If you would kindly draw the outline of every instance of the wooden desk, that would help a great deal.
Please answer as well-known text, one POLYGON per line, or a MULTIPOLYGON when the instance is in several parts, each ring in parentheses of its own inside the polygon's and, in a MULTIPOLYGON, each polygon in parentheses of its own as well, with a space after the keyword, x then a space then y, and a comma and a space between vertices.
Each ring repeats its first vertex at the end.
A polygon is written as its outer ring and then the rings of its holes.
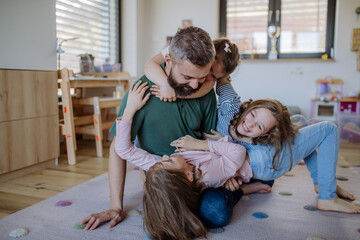
POLYGON ((109 78, 95 77, 84 76, 80 77, 71 77, 69 78, 70 82, 70 87, 77 88, 99 87, 111 87, 124 86, 128 86, 128 82, 129 78, 122 77, 116 78, 109 78))
MULTIPOLYGON (((76 158, 75 154, 76 146, 76 142, 75 133, 94 135, 94 131, 96 132, 95 137, 98 157, 102 157, 102 147, 101 140, 103 139, 102 130, 108 129, 112 126, 113 121, 102 123, 101 108, 105 109, 110 107, 119 106, 122 100, 118 98, 108 98, 104 99, 97 97, 93 97, 83 98, 82 89, 87 88, 112 87, 123 86, 125 91, 128 89, 130 76, 128 72, 109 73, 110 77, 97 77, 91 76, 71 77, 71 71, 64 69, 61 72, 61 77, 60 81, 62 96, 62 104, 64 119, 64 123, 59 125, 61 126, 60 132, 65 136, 67 148, 69 164, 76 164, 76 158), (86 105, 95 107, 93 116, 84 116, 74 119, 73 106, 86 105), (76 98, 72 99, 70 91, 71 88, 75 88, 76 98), (85 127, 76 127, 84 124, 89 124, 85 127)), ((96 74, 108 74, 106 73, 93 73, 96 74)))

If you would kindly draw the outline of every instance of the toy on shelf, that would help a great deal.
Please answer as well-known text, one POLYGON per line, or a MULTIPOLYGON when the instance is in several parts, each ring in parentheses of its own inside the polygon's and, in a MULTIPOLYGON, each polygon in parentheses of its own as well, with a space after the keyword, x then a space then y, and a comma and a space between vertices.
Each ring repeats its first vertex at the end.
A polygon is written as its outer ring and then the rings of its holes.
POLYGON ((321 79, 316 80, 316 98, 312 99, 311 117, 314 122, 326 120, 332 121, 336 121, 336 117, 338 109, 338 102, 342 97, 343 85, 343 81, 340 79, 333 78, 329 76, 328 77, 321 79))
POLYGON ((317 98, 321 101, 337 101, 342 98, 343 86, 343 80, 330 77, 325 77, 327 78, 316 80, 316 98, 317 98))

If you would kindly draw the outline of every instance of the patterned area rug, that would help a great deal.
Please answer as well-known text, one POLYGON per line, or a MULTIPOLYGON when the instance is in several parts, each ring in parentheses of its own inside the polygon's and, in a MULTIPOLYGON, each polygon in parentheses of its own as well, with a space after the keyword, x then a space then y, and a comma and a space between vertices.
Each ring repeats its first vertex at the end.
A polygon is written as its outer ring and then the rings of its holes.
MULTIPOLYGON (((347 214, 331 212, 311 211, 316 202, 316 197, 309 174, 305 166, 299 165, 294 168, 289 175, 276 180, 271 193, 265 194, 254 194, 246 196, 236 205, 233 218, 230 224, 222 229, 211 230, 208 234, 208 239, 217 239, 221 240, 238 239, 298 239, 305 240, 315 236, 319 239, 360 239, 360 215, 347 214), (252 215, 261 216, 266 213, 267 218, 257 218, 252 215), (306 205, 310 210, 304 209, 306 205)), ((124 204, 126 211, 131 211, 125 220, 111 229, 105 224, 95 231, 83 231, 74 226, 91 213, 103 211, 109 207, 109 198, 108 175, 104 174, 32 206, 4 218, 0 220, 0 239, 12 239, 7 235, 13 230, 19 228, 25 228, 29 230, 29 234, 19 239, 52 239, 56 240, 73 239, 81 240, 116 239, 132 240, 139 239, 147 239, 147 235, 143 228, 142 215, 136 216, 132 210, 142 211, 142 183, 139 171, 133 170, 127 173, 124 204), (72 201, 70 206, 59 206, 55 205, 61 200, 72 201)), ((351 192, 360 200, 360 167, 355 166, 348 168, 337 168, 337 175, 348 179, 342 181, 338 180, 338 184, 351 192)))

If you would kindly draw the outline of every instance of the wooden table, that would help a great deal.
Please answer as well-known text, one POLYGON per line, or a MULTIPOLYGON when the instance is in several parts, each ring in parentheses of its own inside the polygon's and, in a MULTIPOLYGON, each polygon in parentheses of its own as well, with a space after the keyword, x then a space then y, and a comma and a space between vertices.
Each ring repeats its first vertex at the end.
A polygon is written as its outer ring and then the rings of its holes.
POLYGON ((81 77, 71 77, 69 78, 70 82, 70 87, 77 88, 99 87, 110 87, 123 86, 127 86, 128 84, 129 77, 108 78, 104 77, 95 77, 83 76, 81 77))
MULTIPOLYGON (((82 89, 87 88, 91 88, 114 87, 123 86, 125 92, 128 89, 130 76, 128 72, 110 73, 93 73, 95 76, 89 76, 71 77, 71 71, 64 69, 61 72, 61 79, 59 79, 62 95, 62 106, 64 118, 63 124, 60 124, 61 128, 60 130, 61 134, 65 136, 67 148, 69 164, 76 164, 76 155, 75 157, 76 146, 75 129, 77 133, 90 134, 93 129, 84 129, 82 130, 75 127, 84 124, 91 124, 94 122, 93 128, 100 128, 98 132, 108 128, 111 124, 106 121, 103 125, 101 118, 101 108, 113 107, 113 106, 122 100, 118 98, 107 98, 103 101, 98 97, 84 98, 82 89), (75 105, 80 105, 92 105, 94 108, 94 116, 89 119, 89 116, 79 117, 74 119, 73 109, 75 105), (72 99, 70 89, 75 88, 76 98, 72 99), (99 74, 104 75, 109 74, 109 77, 98 77, 99 74)), ((103 136, 101 135, 95 135, 98 156, 102 156, 102 144, 100 143, 103 136)), ((90 75, 91 73, 85 73, 90 75)))

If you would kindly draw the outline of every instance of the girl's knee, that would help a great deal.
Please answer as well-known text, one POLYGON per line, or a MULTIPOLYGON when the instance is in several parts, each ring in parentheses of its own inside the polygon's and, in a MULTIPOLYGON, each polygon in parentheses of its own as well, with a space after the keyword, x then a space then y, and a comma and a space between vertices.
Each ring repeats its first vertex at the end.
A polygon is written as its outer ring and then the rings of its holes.
POLYGON ((329 131, 337 131, 337 125, 335 123, 328 121, 325 121, 321 122, 322 126, 323 124, 325 128, 329 131))

